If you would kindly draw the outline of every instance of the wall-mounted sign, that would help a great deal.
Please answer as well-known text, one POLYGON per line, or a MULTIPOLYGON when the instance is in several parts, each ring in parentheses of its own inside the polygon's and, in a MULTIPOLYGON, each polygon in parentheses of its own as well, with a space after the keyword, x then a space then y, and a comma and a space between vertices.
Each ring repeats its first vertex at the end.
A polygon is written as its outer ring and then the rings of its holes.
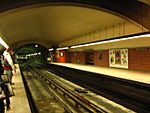
POLYGON ((115 50, 109 50, 109 66, 112 67, 127 68, 128 68, 128 49, 117 49, 115 50))

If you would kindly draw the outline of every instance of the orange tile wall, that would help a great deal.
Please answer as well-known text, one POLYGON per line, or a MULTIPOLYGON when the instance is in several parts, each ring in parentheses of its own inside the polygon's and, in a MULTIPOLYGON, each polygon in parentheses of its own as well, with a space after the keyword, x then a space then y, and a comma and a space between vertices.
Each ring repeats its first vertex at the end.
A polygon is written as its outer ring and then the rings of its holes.
POLYGON ((79 54, 80 64, 85 64, 85 52, 80 52, 79 51, 78 56, 79 54))
POLYGON ((105 50, 101 51, 94 51, 94 65, 106 67, 110 66, 109 65, 109 54, 108 50, 105 50), (100 57, 101 57, 101 58, 100 59, 100 57))
POLYGON ((70 63, 77 63, 77 59, 76 54, 75 52, 70 52, 70 63))
POLYGON ((85 64, 85 52, 71 52, 70 55, 70 62, 72 63, 76 63, 85 64))
POLYGON ((56 62, 64 63, 67 62, 68 58, 68 54, 66 50, 60 50, 59 52, 55 53, 55 56, 56 62), (62 53, 62 57, 61 55, 62 53))
POLYGON ((61 63, 65 63, 67 58, 66 59, 67 55, 65 54, 67 54, 65 50, 61 50, 60 53, 61 54, 63 54, 63 56, 60 55, 60 61, 61 63))
POLYGON ((59 54, 60 53, 56 52, 54 57, 56 58, 54 58, 56 62, 60 62, 59 54))
MULTIPOLYGON (((127 69, 139 70, 150 71, 150 48, 137 48, 133 49, 128 49, 128 60, 129 68, 127 69)), ((85 59, 86 55, 85 52, 70 52, 69 55, 70 53, 70 57, 71 58, 67 57, 67 52, 65 51, 61 51, 64 52, 64 56, 59 58, 58 60, 57 58, 57 62, 68 62, 68 58, 69 58, 69 62, 74 63, 86 64, 85 63, 85 59)), ((94 51, 94 65, 106 67, 109 67, 109 54, 108 50, 104 50, 102 51, 94 51), (101 60, 100 58, 101 55, 101 60)))
POLYGON ((150 48, 138 48, 134 49, 129 49, 128 51, 129 57, 128 55, 129 59, 128 58, 129 61, 129 69, 140 70, 150 71, 150 48))

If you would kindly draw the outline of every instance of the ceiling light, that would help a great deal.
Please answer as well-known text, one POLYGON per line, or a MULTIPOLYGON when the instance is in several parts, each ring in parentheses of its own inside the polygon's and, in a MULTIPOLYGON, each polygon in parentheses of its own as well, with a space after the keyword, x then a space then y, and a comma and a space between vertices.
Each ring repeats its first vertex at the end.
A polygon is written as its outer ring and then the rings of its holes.
POLYGON ((84 44, 79 45, 71 46, 71 48, 76 48, 90 46, 95 45, 108 43, 113 42, 121 41, 133 39, 145 37, 150 37, 150 34, 144 34, 142 35, 133 36, 129 37, 119 38, 106 40, 97 42, 95 42, 84 44))
POLYGON ((62 50, 69 49, 69 47, 64 47, 60 48, 57 48, 57 50, 62 50))
POLYGON ((55 49, 51 48, 47 50, 52 51, 55 49))
POLYGON ((9 47, 0 36, 0 44, 4 46, 5 48, 9 48, 9 47))

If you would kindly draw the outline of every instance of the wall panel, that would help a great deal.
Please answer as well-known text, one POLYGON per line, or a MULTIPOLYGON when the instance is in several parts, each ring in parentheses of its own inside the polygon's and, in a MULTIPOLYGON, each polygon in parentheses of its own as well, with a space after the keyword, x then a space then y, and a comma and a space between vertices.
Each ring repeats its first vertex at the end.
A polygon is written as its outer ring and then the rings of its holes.
POLYGON ((109 53, 108 55, 108 50, 103 50, 105 51, 95 51, 94 54, 94 65, 106 67, 110 66, 109 65, 109 55, 108 57, 109 53))
POLYGON ((129 69, 142 70, 150 71, 150 48, 137 48, 135 49, 129 49, 128 53, 129 51, 129 69))

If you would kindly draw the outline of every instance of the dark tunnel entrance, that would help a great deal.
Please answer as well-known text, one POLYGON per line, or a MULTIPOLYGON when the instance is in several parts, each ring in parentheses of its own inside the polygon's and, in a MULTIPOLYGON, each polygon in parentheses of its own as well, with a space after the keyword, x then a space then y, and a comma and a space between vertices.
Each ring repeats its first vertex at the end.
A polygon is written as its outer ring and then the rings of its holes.
POLYGON ((45 47, 39 44, 35 44, 37 43, 33 44, 27 44, 22 46, 15 50, 16 62, 19 63, 23 63, 27 62, 33 64, 42 64, 47 62, 48 53, 48 49, 45 47))

